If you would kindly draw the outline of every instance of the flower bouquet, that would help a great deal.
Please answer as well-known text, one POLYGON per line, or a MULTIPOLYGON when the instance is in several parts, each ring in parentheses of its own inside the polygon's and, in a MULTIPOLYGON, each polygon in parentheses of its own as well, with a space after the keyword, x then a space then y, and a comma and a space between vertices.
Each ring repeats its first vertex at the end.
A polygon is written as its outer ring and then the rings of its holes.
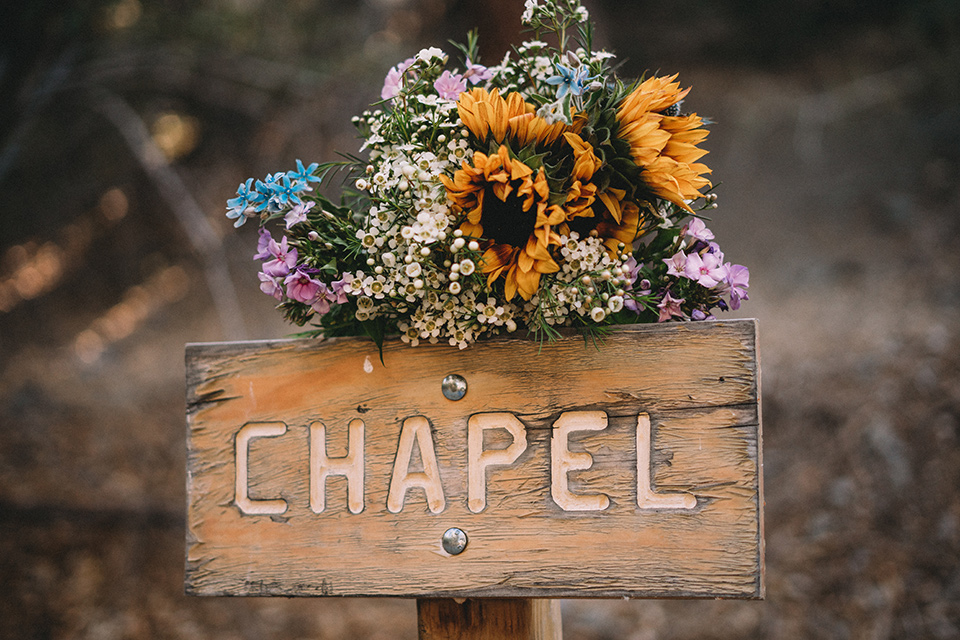
POLYGON ((575 0, 526 0, 522 21, 534 36, 491 66, 481 65, 474 31, 452 56, 437 48, 426 48, 388 71, 377 105, 352 119, 363 140, 359 156, 347 155, 342 161, 304 165, 241 184, 236 197, 229 200, 227 215, 238 227, 252 217, 261 223, 256 259, 261 261, 260 288, 277 300, 284 317, 315 335, 369 335, 381 345, 385 335, 396 334, 412 345, 445 341, 462 349, 481 337, 525 330, 544 340, 557 336, 559 327, 575 327, 593 335, 615 324, 713 319, 713 310, 737 309, 747 297, 749 270, 726 260, 702 214, 717 207, 700 145, 708 135, 705 120, 682 106, 686 93, 674 76, 625 81, 610 67, 614 54, 592 49, 592 27, 586 10, 575 0), (338 203, 319 193, 316 188, 339 178, 343 187, 338 203))

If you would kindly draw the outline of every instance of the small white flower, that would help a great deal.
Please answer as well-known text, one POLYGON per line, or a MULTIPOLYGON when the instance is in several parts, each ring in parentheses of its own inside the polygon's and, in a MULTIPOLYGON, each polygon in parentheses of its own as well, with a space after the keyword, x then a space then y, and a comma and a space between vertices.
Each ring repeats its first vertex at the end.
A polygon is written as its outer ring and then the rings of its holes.
POLYGON ((477 304, 477 310, 479 311, 478 320, 482 323, 499 324, 500 317, 503 313, 503 307, 497 307, 495 298, 488 298, 487 303, 485 304, 477 304))
POLYGON ((368 297, 364 296, 357 296, 357 305, 359 310, 368 312, 374 307, 374 303, 372 299, 368 297))
POLYGON ((414 327, 410 327, 403 329, 404 324, 399 327, 404 330, 401 334, 401 340, 408 343, 412 346, 417 346, 419 343, 419 331, 414 327))
POLYGON ((432 107, 436 107, 441 100, 437 95, 430 95, 426 96, 422 95, 417 95, 416 100, 422 104, 432 107))
POLYGON ((420 262, 412 262, 407 264, 404 270, 405 274, 410 278, 416 278, 421 275, 422 270, 420 262))
POLYGON ((533 17, 534 12, 538 7, 538 0, 525 0, 525 8, 523 14, 522 12, 521 21, 526 24, 530 23, 533 17))
POLYGON ((469 276, 475 272, 476 265, 473 261, 469 259, 465 259, 459 263, 459 273, 465 276, 469 276))
POLYGON ((435 58, 443 62, 446 56, 442 50, 436 47, 421 49, 417 56, 417 60, 430 64, 435 58))
POLYGON ((537 116, 543 119, 549 124, 563 123, 568 124, 567 118, 564 112, 562 101, 556 101, 558 102, 549 103, 540 107, 537 112, 537 116))
POLYGON ((599 307, 594 307, 590 312, 591 319, 595 322, 600 323, 606 316, 606 312, 603 308, 599 307))

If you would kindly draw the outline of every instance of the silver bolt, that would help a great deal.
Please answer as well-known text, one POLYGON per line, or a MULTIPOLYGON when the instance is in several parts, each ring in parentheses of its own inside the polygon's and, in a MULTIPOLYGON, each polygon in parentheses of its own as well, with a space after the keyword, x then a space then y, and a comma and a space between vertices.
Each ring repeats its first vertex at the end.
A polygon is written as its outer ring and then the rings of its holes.
POLYGON ((465 395, 467 391, 467 382, 462 376, 455 374, 450 374, 443 379, 441 387, 443 395, 450 400, 456 401, 462 399, 465 395))
POLYGON ((450 555, 457 555, 464 551, 468 541, 466 534, 463 530, 453 527, 444 532, 441 539, 443 549, 450 555))

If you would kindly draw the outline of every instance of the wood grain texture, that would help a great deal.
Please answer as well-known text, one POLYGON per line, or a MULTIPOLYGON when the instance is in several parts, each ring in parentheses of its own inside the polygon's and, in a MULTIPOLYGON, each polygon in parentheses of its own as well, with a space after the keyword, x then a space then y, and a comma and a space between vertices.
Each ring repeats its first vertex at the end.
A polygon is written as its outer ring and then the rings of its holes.
POLYGON ((417 599, 419 640, 562 640, 562 628, 559 601, 539 599, 509 599, 483 598, 457 601, 450 599, 417 599))
MULTIPOLYGON (((740 320, 628 327, 612 332, 598 349, 575 336, 542 345, 525 339, 485 341, 462 351, 445 346, 385 345, 382 365, 374 344, 363 339, 300 340, 192 345, 187 346, 188 508, 186 591, 202 595, 351 595, 425 597, 763 597, 762 463, 756 324, 740 320), (468 421, 472 415, 511 413, 526 427, 526 447, 512 463, 486 467, 484 508, 477 513, 468 508, 468 421), (554 424, 564 412, 601 411, 609 418, 605 430, 570 432, 567 448, 592 456, 591 468, 569 472, 567 489, 577 495, 604 494, 609 505, 601 511, 565 511, 551 498, 551 439, 554 424), (386 508, 404 422, 419 416, 428 421, 443 494, 443 509, 432 512, 424 489, 411 483, 396 514, 386 508), (328 458, 346 457, 349 424, 364 421, 363 511, 349 511, 347 477, 331 475, 326 481, 324 510, 317 514, 311 507, 311 431, 323 424, 328 458), (637 506, 637 415, 644 413, 651 419, 650 486, 659 493, 689 493, 697 498, 694 509, 645 509, 637 506), (247 425, 279 422, 287 427, 282 435, 249 439, 248 496, 253 501, 285 501, 284 513, 246 514, 237 507, 237 433, 247 425), (453 402, 441 396, 440 381, 450 372, 464 376, 469 384, 465 398, 453 402), (451 557, 440 545, 441 533, 454 525, 470 538, 465 552, 451 557)), ((504 429, 485 429, 483 450, 509 447, 516 438, 504 429)), ((415 446, 408 472, 423 472, 422 456, 415 446)))

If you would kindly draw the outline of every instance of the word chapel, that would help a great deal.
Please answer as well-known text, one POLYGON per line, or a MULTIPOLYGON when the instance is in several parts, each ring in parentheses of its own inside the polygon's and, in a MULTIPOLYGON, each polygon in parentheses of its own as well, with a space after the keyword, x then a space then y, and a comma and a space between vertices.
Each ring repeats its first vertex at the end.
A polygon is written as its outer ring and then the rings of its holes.
MULTIPOLYGON (((476 514, 486 508, 486 467, 512 465, 527 448, 526 428, 513 413, 476 413, 468 419, 467 481, 468 487, 468 508, 476 514), (503 429, 513 438, 507 448, 483 449, 484 432, 493 429, 503 429)), ((408 489, 422 488, 431 513, 442 513, 446 503, 429 422, 422 415, 405 419, 402 425, 386 503, 387 511, 398 513, 403 509, 408 489), (423 470, 414 472, 410 469, 415 443, 419 449, 423 470)), ((593 460, 589 453, 569 451, 568 440, 571 433, 581 431, 601 431, 607 428, 608 418, 604 411, 571 411, 562 413, 554 423, 550 442, 551 498, 564 511, 601 511, 609 507, 609 497, 601 493, 581 494, 571 491, 568 481, 569 472, 591 468, 593 460)), ((326 509, 326 479, 332 476, 344 476, 347 480, 347 508, 356 515, 364 510, 364 422, 358 418, 349 422, 347 455, 336 458, 326 455, 326 430, 322 422, 310 425, 310 509, 318 515, 326 509)), ((235 503, 242 513, 250 515, 281 515, 288 509, 284 499, 255 499, 250 497, 248 482, 250 440, 257 438, 273 437, 285 434, 288 427, 281 422, 245 424, 236 435, 236 486, 235 503)), ((636 438, 637 468, 636 478, 638 506, 643 509, 690 510, 696 508, 697 498, 689 493, 658 493, 651 488, 651 440, 649 415, 641 412, 637 417, 636 438)))

